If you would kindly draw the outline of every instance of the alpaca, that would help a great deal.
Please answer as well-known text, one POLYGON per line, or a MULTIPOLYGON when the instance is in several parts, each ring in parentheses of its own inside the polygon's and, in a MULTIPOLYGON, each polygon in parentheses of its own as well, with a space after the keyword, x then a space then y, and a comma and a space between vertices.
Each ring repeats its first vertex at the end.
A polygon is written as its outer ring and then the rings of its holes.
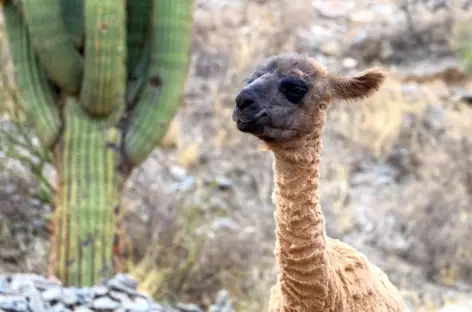
POLYGON ((295 54, 282 54, 268 59, 253 72, 246 85, 236 96, 232 119, 240 131, 253 135, 262 141, 273 154, 274 182, 273 201, 275 205, 276 237, 275 254, 279 269, 276 285, 270 291, 269 312, 397 312, 406 310, 399 292, 382 271, 368 261, 364 255, 338 240, 327 237, 318 191, 320 155, 327 111, 332 99, 353 100, 369 97, 381 87, 386 75, 381 69, 373 68, 356 77, 340 77, 329 74, 326 68, 311 58, 295 54))

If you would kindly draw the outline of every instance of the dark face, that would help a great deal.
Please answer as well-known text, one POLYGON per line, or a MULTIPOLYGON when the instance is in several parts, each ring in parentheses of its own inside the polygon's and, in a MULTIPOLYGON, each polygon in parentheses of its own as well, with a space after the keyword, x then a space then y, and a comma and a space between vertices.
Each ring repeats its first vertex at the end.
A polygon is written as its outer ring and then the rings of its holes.
POLYGON ((269 58, 262 66, 256 69, 249 79, 247 84, 235 98, 235 105, 232 118, 240 131, 252 134, 269 143, 293 143, 316 130, 321 129, 326 117, 326 109, 333 98, 344 100, 355 100, 369 97, 379 89, 387 75, 380 68, 373 68, 358 76, 350 77, 331 76, 324 67, 312 59, 295 54, 283 54, 269 58))
POLYGON ((233 112, 233 120, 240 131, 253 134, 265 141, 285 141, 297 138, 310 131, 310 122, 315 112, 316 104, 312 104, 319 98, 319 89, 315 89, 314 79, 324 73, 316 72, 311 62, 308 59, 287 55, 270 58, 264 65, 257 69, 249 79, 247 84, 235 98, 235 106, 233 112))

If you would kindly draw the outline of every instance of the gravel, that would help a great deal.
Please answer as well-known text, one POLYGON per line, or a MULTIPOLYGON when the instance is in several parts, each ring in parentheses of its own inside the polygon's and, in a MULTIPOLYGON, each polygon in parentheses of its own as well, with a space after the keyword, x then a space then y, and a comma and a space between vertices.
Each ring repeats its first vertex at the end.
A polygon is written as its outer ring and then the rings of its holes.
MULTIPOLYGON (((118 274, 109 280, 104 280, 93 286, 80 288, 63 286, 59 281, 51 280, 37 274, 8 274, 0 276, 0 312, 67 312, 71 311, 86 312, 102 311, 127 312, 204 312, 196 304, 177 303, 173 305, 162 304, 155 302, 145 294, 138 291, 136 281, 128 275, 118 274)), ((217 297, 216 303, 209 308, 207 312, 234 312, 227 290, 221 290, 217 297)))

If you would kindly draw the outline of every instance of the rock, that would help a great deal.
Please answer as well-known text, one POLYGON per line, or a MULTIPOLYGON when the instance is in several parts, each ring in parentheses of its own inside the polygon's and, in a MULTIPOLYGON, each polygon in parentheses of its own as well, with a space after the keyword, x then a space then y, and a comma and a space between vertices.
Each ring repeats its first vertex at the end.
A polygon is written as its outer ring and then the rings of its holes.
POLYGON ((92 303, 92 307, 96 309, 103 310, 111 310, 119 308, 120 305, 119 302, 115 301, 112 299, 108 297, 99 297, 101 298, 94 299, 92 303))
POLYGON ((137 297, 133 302, 130 302, 124 306, 129 310, 136 311, 148 311, 151 307, 151 302, 141 297, 137 297))
POLYGON ((78 299, 78 304, 82 305, 91 303, 94 298, 93 295, 92 290, 89 288, 81 288, 76 291, 76 292, 78 299))
POLYGON ((219 189, 222 190, 227 190, 231 188, 233 184, 232 180, 226 177, 222 176, 217 176, 215 180, 219 189))
POLYGON ((151 311, 156 312, 163 312, 165 311, 163 306, 159 304, 153 303, 150 308, 151 311))
POLYGON ((176 308, 183 312, 202 312, 202 311, 197 305, 193 304, 186 304, 180 303, 176 305, 176 308))
POLYGON ((55 281, 47 279, 39 275, 34 274, 30 274, 29 277, 33 284, 38 290, 42 291, 50 288, 54 286, 59 286, 63 285, 59 282, 61 281, 55 281))
POLYGON ((228 230, 234 232, 236 232, 239 228, 238 224, 233 220, 230 218, 225 217, 223 218, 219 218, 213 221, 211 226, 213 230, 228 230))
POLYGON ((45 312, 44 303, 39 292, 36 288, 34 288, 27 292, 26 296, 29 300, 29 307, 32 312, 45 312))
POLYGON ((61 301, 65 304, 69 306, 75 305, 78 301, 78 297, 74 289, 69 288, 65 288, 67 289, 64 289, 62 294, 61 301))
POLYGON ((106 295, 108 293, 109 289, 107 287, 103 286, 93 286, 91 290, 92 295, 94 298, 106 295))
MULTIPOLYGON (((53 282, 40 276, 24 274, 13 274, 11 275, 0 275, 0 285, 2 293, 0 295, 0 312, 92 312, 110 311, 119 312, 203 312, 196 304, 184 304, 180 303, 173 306, 163 305, 154 302, 147 296, 136 290, 137 282, 130 275, 118 274, 113 278, 105 280, 94 286, 81 288, 69 287, 62 287, 59 283, 53 282)), ((234 312, 231 306, 227 292, 223 293, 219 297, 212 312, 234 312)))
POLYGON ((115 277, 115 279, 121 282, 122 284, 135 290, 137 289, 137 282, 131 275, 127 274, 117 274, 115 277))
POLYGON ((189 191, 195 184, 195 178, 192 176, 187 176, 180 182, 173 184, 172 188, 172 192, 178 192, 176 191, 183 192, 189 191))
POLYGON ((209 308, 209 312, 235 312, 230 299, 229 292, 225 290, 220 290, 217 295, 216 302, 216 303, 209 308))
POLYGON ((74 311, 75 312, 93 312, 93 310, 92 310, 87 307, 83 306, 81 306, 77 307, 74 311))
POLYGON ((115 300, 116 300, 123 304, 123 305, 132 304, 132 300, 129 297, 129 296, 124 293, 117 291, 110 291, 109 296, 115 300))
POLYGON ((187 174, 186 170, 183 168, 179 166, 173 166, 168 170, 170 170, 170 174, 177 180, 183 180, 187 174))
POLYGON ((0 296, 0 309, 3 309, 8 311, 19 312, 24 312, 28 310, 28 302, 27 302, 25 297, 21 296, 6 296, 4 297, 0 296))
POLYGON ((46 290, 42 293, 42 296, 43 300, 48 301, 59 300, 61 296, 61 288, 59 287, 53 287, 46 290))
POLYGON ((343 67, 348 68, 346 69, 351 69, 355 68, 358 64, 358 61, 356 59, 349 57, 345 58, 344 58, 342 62, 343 67))
POLYGON ((71 310, 67 309, 65 305, 61 302, 58 303, 52 306, 48 309, 47 308, 47 312, 66 312, 71 310))

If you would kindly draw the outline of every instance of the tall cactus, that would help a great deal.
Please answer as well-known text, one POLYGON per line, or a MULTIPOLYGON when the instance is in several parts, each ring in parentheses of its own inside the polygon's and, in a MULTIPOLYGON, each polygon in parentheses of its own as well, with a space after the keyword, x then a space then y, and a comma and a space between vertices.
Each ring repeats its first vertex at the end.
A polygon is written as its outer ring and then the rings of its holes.
POLYGON ((67 285, 90 286, 99 278, 109 276, 119 269, 117 245, 119 241, 117 214, 122 185, 132 168, 141 163, 159 143, 178 107, 188 66, 192 20, 192 0, 144 0, 136 1, 114 0, 50 0, 46 6, 42 0, 2 0, 0 4, 3 10, 7 35, 15 71, 15 78, 20 100, 16 103, 26 112, 28 122, 35 130, 43 148, 52 150, 58 175, 52 242, 51 269, 67 285))

